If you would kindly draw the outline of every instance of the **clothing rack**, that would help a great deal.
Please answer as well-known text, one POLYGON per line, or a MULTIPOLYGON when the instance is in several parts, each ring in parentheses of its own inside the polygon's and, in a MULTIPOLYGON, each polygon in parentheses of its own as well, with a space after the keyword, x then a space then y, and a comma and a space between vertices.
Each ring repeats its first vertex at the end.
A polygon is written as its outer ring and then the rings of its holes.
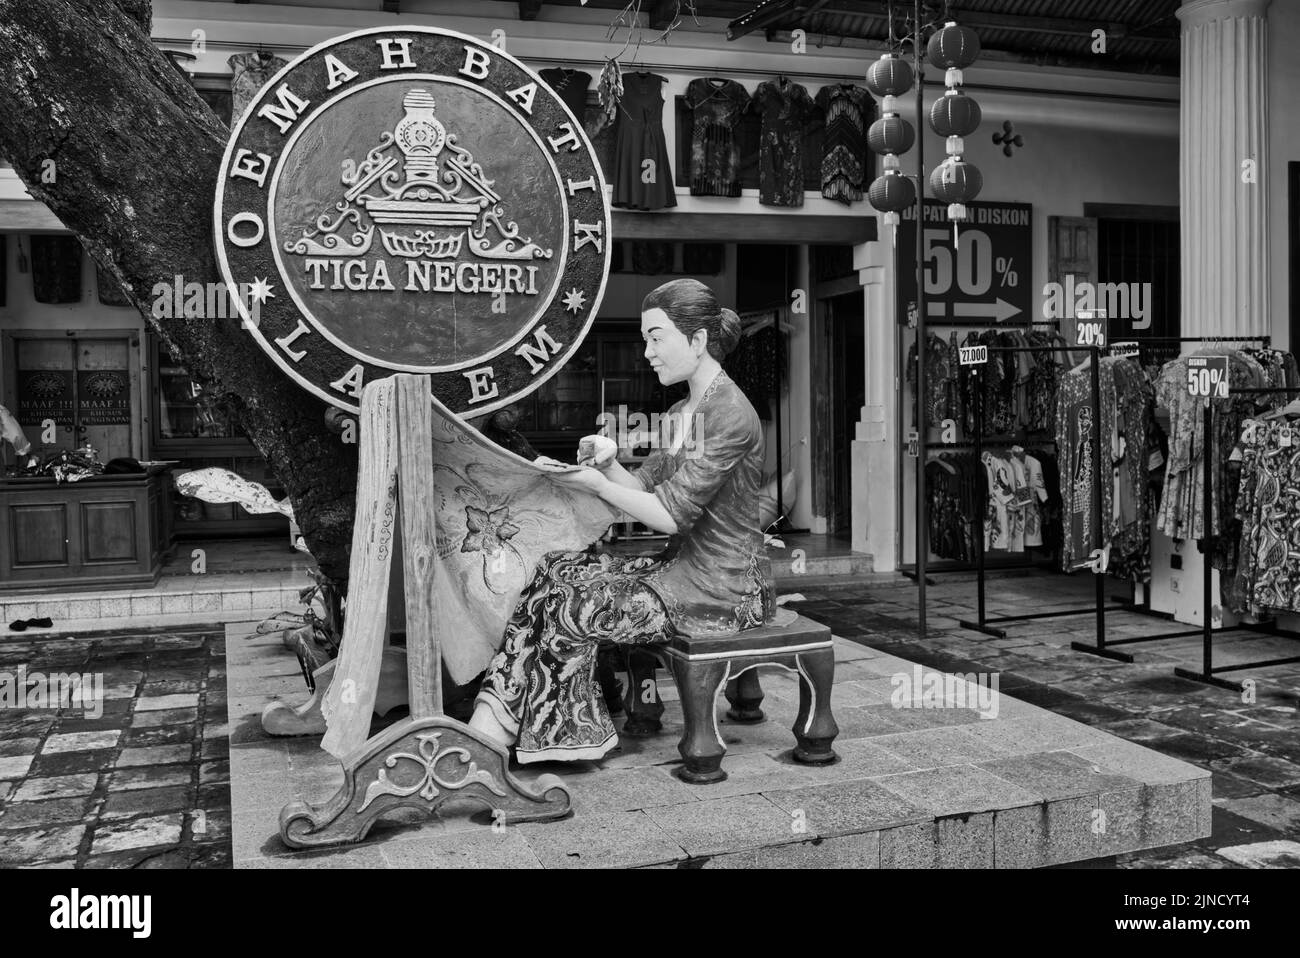
MULTIPOLYGON (((928 537, 920 528, 924 523, 926 505, 921 501, 924 490, 924 480, 917 483, 917 500, 915 512, 914 549, 917 559, 912 565, 899 565, 900 574, 918 583, 919 635, 925 636, 926 604, 925 586, 937 584, 928 577, 928 573, 969 572, 971 567, 967 563, 946 564, 941 568, 933 567, 928 560, 928 537), (927 573, 923 579, 918 577, 918 569, 927 573)), ((922 413, 925 353, 924 330, 926 324, 920 324, 915 339, 917 371, 915 404, 917 412, 916 418, 918 475, 923 476, 927 453, 931 447, 926 438, 927 426, 922 424, 922 413)), ((1060 320, 1032 320, 1028 323, 1002 327, 984 327, 987 331, 1032 330, 1036 327, 1059 329, 1060 320)), ((975 322, 948 323, 935 321, 931 325, 953 328, 982 328, 975 322)), ((995 347, 1003 351, 1046 351, 1047 347, 995 347)), ((1000 571, 1004 569, 1026 569, 1035 567, 1027 562, 995 567, 1000 571)), ((903 352, 901 335, 896 341, 896 359, 901 365, 903 352)), ((968 443, 941 443, 942 448, 966 448, 968 443)), ((897 425, 901 436, 903 417, 901 402, 898 407, 897 425)), ((902 504, 900 499, 897 523, 902 527, 902 504)), ((901 488, 903 469, 900 456, 898 479, 901 488)))
MULTIPOLYGON (((961 627, 997 638, 1006 638, 1007 632, 994 624, 1018 621, 1095 613, 1098 642, 1104 644, 1106 597, 1102 573, 1095 573, 1096 593, 1094 605, 1084 608, 993 617, 986 615, 986 570, 983 531, 983 514, 972 517, 978 548, 976 554, 977 592, 977 616, 975 620, 960 620, 961 627)), ((1100 370, 1101 346, 1079 347, 1074 348, 1087 350, 1091 367, 1093 438, 1093 494, 1096 504, 1094 516, 1094 536, 1099 544, 1102 540, 1101 504, 1103 500, 1101 465, 1100 396, 1100 370)), ((983 454, 982 420, 983 390, 976 388, 977 408, 975 419, 975 455, 979 459, 983 454)), ((1027 347, 989 347, 989 351, 1012 353, 1056 351, 1060 344, 1047 346, 1027 347)), ((978 377, 981 366, 971 366, 971 374, 978 377)))
MULTIPOLYGON (((1217 538, 1211 531, 1213 498, 1210 462, 1213 442, 1211 405, 1207 397, 1203 412, 1203 502, 1206 513, 1206 536, 1200 541, 1203 560, 1203 623, 1200 629, 1170 631, 1151 635, 1121 638, 1108 641, 1100 634, 1095 645, 1078 642, 1070 643, 1073 650, 1130 663, 1134 661, 1131 655, 1113 650, 1114 646, 1202 635, 1204 639, 1204 672, 1200 675, 1193 673, 1184 676, 1239 690, 1239 686, 1212 678, 1211 649, 1212 633, 1248 629, 1255 631, 1274 631, 1266 628, 1258 629, 1248 624, 1216 629, 1212 627, 1212 601, 1211 594, 1212 574, 1211 559, 1217 538)), ((1255 337, 1154 337, 1137 342, 1192 343, 1260 343, 1267 348, 1272 339, 1266 335, 1255 337)), ((1119 607, 1124 611, 1154 616, 1161 615, 1150 608, 1150 583, 1144 588, 1144 599, 1142 607, 1131 601, 1119 607)), ((1175 673, 1183 675, 1186 670, 1176 668, 1175 673)), ((1238 390, 1238 392, 1250 392, 1254 390, 1238 390)))
MULTIPOLYGON (((1208 396, 1204 403, 1202 419, 1204 453, 1203 458, 1204 507, 1206 511, 1205 537, 1202 541, 1203 563, 1203 625, 1199 632, 1202 636, 1202 666, 1200 671, 1175 667, 1175 674, 1181 677, 1239 692, 1242 685, 1215 677, 1220 673, 1288 664, 1300 663, 1300 655, 1217 667, 1213 665, 1213 635, 1236 631, 1248 631, 1299 638, 1296 634, 1278 629, 1274 623, 1260 624, 1240 623, 1234 626, 1211 628, 1211 559, 1218 537, 1212 532, 1211 453, 1213 448, 1212 411, 1208 396)), ((1300 393, 1300 387, 1238 388, 1237 394, 1289 394, 1300 393)))
MULTIPOLYGON (((1031 438, 1027 430, 1020 435, 1014 434, 984 438, 985 444, 1037 446, 1055 444, 1055 438, 1031 438)), ((942 560, 938 562, 927 562, 926 570, 927 574, 966 573, 976 570, 976 564, 959 560, 942 560)), ((975 450, 978 458, 980 447, 978 441, 962 441, 928 445, 927 451, 944 452, 970 449, 975 450)), ((1015 562, 1000 562, 985 568, 1000 572, 1039 568, 1042 564, 1031 561, 1017 561, 1015 562)), ((900 572, 904 577, 915 580, 916 576, 915 566, 910 565, 900 567, 900 572)), ((930 581, 926 584, 935 585, 935 581, 930 581)))

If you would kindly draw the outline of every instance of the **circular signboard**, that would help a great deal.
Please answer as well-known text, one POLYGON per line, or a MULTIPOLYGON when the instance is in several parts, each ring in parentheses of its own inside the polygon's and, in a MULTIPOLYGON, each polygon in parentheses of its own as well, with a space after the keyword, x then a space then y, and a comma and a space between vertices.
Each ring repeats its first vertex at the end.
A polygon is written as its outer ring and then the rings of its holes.
POLYGON ((214 228, 222 279, 238 304, 245 325, 274 360, 299 383, 333 405, 356 412, 365 383, 398 372, 430 373, 435 397, 455 413, 477 416, 519 399, 555 373, 583 340, 602 299, 610 254, 610 214, 603 176, 581 123, 528 67, 499 49, 470 36, 431 27, 363 30, 318 45, 289 64, 261 90, 236 124, 222 163, 216 194, 214 228))

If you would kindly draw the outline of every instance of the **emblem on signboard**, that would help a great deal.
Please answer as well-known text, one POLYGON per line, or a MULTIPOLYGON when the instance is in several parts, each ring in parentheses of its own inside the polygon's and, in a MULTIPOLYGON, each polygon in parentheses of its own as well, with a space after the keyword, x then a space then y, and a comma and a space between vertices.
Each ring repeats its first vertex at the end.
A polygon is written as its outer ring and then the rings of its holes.
POLYGON ((475 38, 433 28, 354 32, 305 53, 269 82, 239 119, 224 158, 216 198, 215 233, 224 282, 265 289, 256 316, 244 315, 247 329, 294 379, 334 405, 356 411, 364 383, 395 372, 430 373, 436 397, 454 412, 475 415, 498 408, 533 390, 553 374, 580 343, 600 306, 610 253, 610 215, 602 176, 582 127, 553 92, 523 64, 475 38))

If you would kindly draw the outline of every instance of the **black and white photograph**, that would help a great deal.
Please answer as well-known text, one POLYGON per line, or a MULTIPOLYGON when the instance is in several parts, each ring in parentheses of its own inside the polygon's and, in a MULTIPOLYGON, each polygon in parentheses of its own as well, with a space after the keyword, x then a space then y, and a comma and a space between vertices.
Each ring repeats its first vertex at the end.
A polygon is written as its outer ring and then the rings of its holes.
MULTIPOLYGON (((609 895, 579 871, 727 871, 622 891, 625 906, 663 899, 678 920, 729 886, 727 926, 754 907, 734 880, 762 882, 791 917, 845 911, 808 882, 872 889, 873 913, 949 899, 1028 915, 1072 904, 1056 934, 1153 943, 1169 931, 1235 942, 1263 926, 1273 876, 1300 868, 1300 365, 1300 119, 1300 1, 1262 0, 0 0, 0 883, 27 896, 13 914, 38 933, 192 942, 198 933, 167 895, 254 902, 277 936, 341 926, 419 895, 480 898, 527 936, 501 871, 565 869, 557 904, 609 895)), ((232 943, 262 930, 216 923, 232 943)))

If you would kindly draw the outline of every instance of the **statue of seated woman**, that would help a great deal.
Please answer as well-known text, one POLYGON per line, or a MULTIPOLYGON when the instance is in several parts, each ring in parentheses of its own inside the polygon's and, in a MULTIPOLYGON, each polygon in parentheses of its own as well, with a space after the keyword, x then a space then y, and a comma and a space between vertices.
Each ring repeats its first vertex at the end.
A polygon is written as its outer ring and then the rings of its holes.
POLYGON ((722 369, 720 361, 740 340, 740 322, 735 313, 720 306, 707 286, 694 279, 678 279, 656 288, 643 301, 641 322, 646 358, 663 385, 687 382, 690 395, 672 408, 667 422, 676 425, 667 448, 658 448, 635 473, 622 468, 608 443, 589 467, 554 475, 555 481, 590 491, 635 520, 672 537, 660 556, 627 556, 555 551, 544 556, 513 612, 501 648, 487 670, 470 725, 516 750, 519 762, 600 759, 619 742, 595 676, 598 643, 606 641, 624 645, 662 644, 675 634, 725 633, 761 626, 775 614, 774 597, 759 519, 759 487, 765 457, 761 421, 744 394, 722 369))

